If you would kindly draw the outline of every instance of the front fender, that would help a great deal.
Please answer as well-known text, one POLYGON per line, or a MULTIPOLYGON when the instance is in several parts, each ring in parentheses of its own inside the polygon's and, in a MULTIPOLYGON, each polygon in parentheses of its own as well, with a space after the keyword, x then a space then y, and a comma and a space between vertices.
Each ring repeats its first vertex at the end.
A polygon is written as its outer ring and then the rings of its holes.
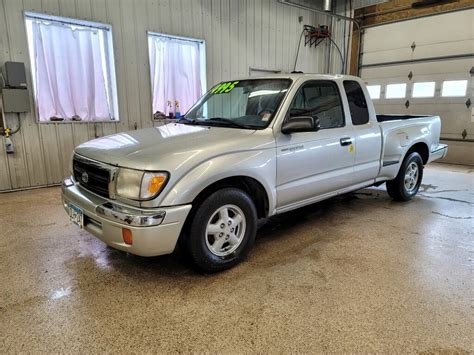
POLYGON ((258 150, 235 152, 217 156, 203 162, 186 173, 170 188, 162 199, 160 205, 165 206, 172 206, 192 203, 199 193, 212 184, 226 178, 240 176, 244 176, 253 178, 262 184, 268 196, 269 208, 269 215, 273 214, 276 207, 276 158, 274 149, 267 149, 263 150, 258 150))

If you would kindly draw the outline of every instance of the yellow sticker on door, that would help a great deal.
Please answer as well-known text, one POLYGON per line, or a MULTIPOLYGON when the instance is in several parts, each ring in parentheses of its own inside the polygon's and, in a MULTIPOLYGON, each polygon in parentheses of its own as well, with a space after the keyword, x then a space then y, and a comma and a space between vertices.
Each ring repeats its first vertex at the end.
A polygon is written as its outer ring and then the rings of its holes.
POLYGON ((352 153, 354 152, 354 146, 355 145, 351 144, 349 146, 349 152, 352 153))

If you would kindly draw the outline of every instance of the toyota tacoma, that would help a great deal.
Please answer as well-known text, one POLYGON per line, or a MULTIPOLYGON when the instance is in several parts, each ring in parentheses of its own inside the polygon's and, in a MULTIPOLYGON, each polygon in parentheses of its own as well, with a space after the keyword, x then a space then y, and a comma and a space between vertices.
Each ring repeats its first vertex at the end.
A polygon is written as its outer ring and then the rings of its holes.
POLYGON ((178 245, 196 267, 206 272, 216 272, 233 266, 243 259, 253 245, 257 231, 257 220, 292 210, 338 195, 370 186, 386 183, 388 193, 394 200, 407 201, 414 197, 421 185, 424 165, 447 155, 447 146, 439 143, 441 124, 438 116, 406 115, 376 115, 373 104, 363 81, 357 77, 342 75, 287 74, 278 76, 227 81, 217 84, 208 92, 179 120, 165 125, 102 137, 79 145, 74 151, 71 175, 63 181, 62 194, 64 206, 71 220, 113 248, 142 256, 153 256, 172 253, 178 245))

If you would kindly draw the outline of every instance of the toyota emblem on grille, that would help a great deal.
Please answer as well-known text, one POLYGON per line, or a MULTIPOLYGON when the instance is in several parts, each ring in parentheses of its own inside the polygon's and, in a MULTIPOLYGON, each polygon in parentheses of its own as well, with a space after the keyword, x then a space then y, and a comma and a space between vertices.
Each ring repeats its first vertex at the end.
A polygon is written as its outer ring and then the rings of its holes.
POLYGON ((89 177, 87 173, 88 172, 83 172, 81 176, 81 179, 83 183, 88 183, 89 179, 89 177))

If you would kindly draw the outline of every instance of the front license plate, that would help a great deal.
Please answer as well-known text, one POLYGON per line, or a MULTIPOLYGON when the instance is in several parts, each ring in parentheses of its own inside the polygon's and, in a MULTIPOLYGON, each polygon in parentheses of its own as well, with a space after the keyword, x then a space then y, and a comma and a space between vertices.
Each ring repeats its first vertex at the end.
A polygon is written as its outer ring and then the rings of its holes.
POLYGON ((67 209, 70 220, 75 224, 81 228, 83 228, 83 221, 84 219, 82 210, 76 206, 72 204, 68 203, 67 205, 67 209))

